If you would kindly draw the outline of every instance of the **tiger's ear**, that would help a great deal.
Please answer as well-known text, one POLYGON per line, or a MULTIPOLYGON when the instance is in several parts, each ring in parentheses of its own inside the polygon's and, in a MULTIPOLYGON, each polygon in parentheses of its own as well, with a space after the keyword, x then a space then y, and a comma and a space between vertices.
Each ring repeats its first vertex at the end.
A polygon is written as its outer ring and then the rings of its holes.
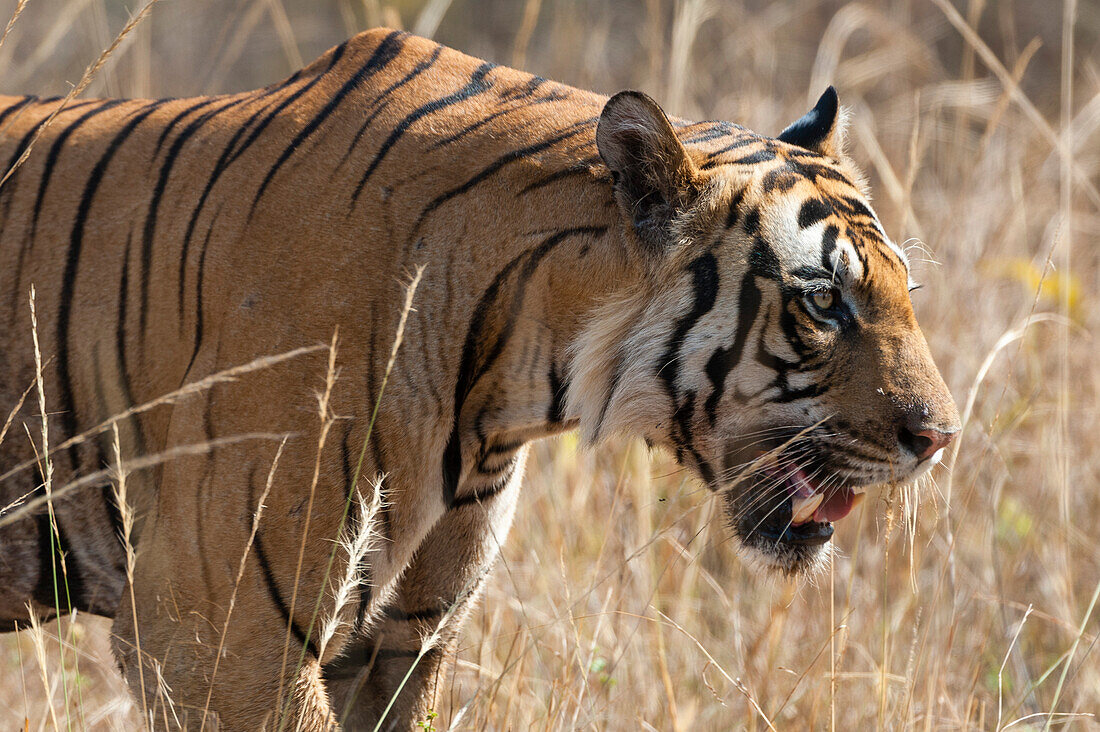
POLYGON ((612 97, 606 104, 600 117, 596 133, 597 146, 602 159, 611 172, 617 200, 632 222, 638 237, 649 246, 664 247, 669 243, 672 221, 696 200, 701 189, 699 173, 660 106, 645 94, 635 91, 623 91, 612 97))
POLYGON ((842 152, 842 123, 840 117, 837 91, 830 85, 821 96, 812 110, 783 130, 778 137, 779 140, 828 156, 839 157, 842 152))

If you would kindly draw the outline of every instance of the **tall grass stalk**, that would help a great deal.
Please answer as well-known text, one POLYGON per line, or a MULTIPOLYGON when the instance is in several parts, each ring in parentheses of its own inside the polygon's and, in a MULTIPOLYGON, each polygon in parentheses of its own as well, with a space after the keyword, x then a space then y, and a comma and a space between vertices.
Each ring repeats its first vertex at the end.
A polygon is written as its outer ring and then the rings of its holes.
MULTIPOLYGON (((49 442, 49 424, 43 373, 38 324, 35 302, 35 289, 32 284, 29 295, 29 301, 36 381, 41 430, 40 467, 44 492, 43 498, 46 504, 50 530, 51 568, 61 667, 61 674, 64 690, 66 721, 68 729, 72 729, 72 721, 69 712, 69 679, 66 671, 62 623, 62 617, 73 612, 69 588, 66 558, 61 550, 60 537, 55 510, 53 490, 53 462, 50 457, 49 442), (61 602, 59 588, 63 584, 66 603, 61 602), (59 578, 57 571, 59 565, 62 571, 59 578)), ((79 658, 74 653, 73 662, 79 675, 79 658)), ((81 714, 84 706, 80 703, 81 714)))
POLYGON ((0 48, 2 48, 4 43, 7 39, 9 34, 25 8, 29 0, 17 0, 16 6, 6 25, 2 34, 0 34, 0 48))
POLYGON ((127 498, 127 471, 123 464, 120 434, 116 423, 112 426, 115 463, 115 473, 113 487, 115 501, 121 518, 122 532, 120 539, 123 545, 125 554, 127 585, 130 597, 130 603, 135 642, 135 651, 138 665, 142 719, 150 725, 153 721, 150 717, 145 685, 144 668, 145 664, 141 654, 140 632, 137 614, 137 606, 134 587, 134 567, 136 559, 136 553, 132 540, 132 531, 134 520, 134 512, 127 498))
MULTIPOLYGON (((336 415, 330 410, 330 400, 337 376, 336 362, 338 335, 338 330, 334 332, 330 344, 324 391, 317 396, 320 427, 312 477, 310 482, 298 552, 292 592, 288 612, 279 677, 279 685, 276 700, 276 709, 281 709, 292 633, 306 549, 309 544, 309 535, 317 488, 320 477, 322 456, 329 432, 336 419, 336 415)), ((309 635, 312 629, 311 621, 302 650, 302 659, 309 642, 309 635)), ((287 696, 287 705, 293 700, 293 690, 287 696)), ((327 576, 322 583, 322 593, 327 580, 327 576)), ((301 659, 296 669, 300 669, 302 664, 301 659)), ((282 730, 282 717, 278 728, 282 730)))
POLYGON ((34 609, 28 603, 27 607, 30 624, 29 630, 38 664, 50 719, 55 730, 60 729, 53 701, 54 693, 49 678, 47 658, 47 642, 45 633, 34 609))
MULTIPOLYGON (((408 317, 412 309, 415 293, 423 275, 424 267, 418 266, 406 288, 405 297, 388 360, 379 387, 379 392, 374 404, 352 479, 352 490, 348 490, 348 496, 337 529, 337 538, 344 532, 353 497, 358 495, 358 487, 363 465, 386 387, 396 362, 398 353, 403 340, 408 317)), ((301 650, 296 669, 300 670, 305 661, 306 648, 320 612, 340 543, 334 541, 321 582, 321 588, 315 601, 309 625, 306 630, 306 639, 301 650)), ((286 715, 286 708, 280 702, 280 730, 286 715)), ((319 456, 321 446, 317 449, 319 456)))

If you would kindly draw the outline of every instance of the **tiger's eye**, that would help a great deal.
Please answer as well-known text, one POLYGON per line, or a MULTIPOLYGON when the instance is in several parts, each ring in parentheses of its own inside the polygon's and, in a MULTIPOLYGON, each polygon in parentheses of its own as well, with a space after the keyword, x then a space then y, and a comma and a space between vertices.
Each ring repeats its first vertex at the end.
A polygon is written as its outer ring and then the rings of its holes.
POLYGON ((830 310, 836 303, 835 290, 821 291, 813 292, 811 296, 814 305, 821 310, 830 310))

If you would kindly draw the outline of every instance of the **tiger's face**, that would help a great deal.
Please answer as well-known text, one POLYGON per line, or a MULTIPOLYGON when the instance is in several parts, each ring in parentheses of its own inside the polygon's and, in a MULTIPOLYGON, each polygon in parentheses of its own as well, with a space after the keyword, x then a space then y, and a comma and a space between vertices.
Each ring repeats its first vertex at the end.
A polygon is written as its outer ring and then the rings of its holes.
POLYGON ((601 347, 606 364, 600 410, 580 408, 582 428, 591 439, 606 431, 635 433, 669 449, 724 499, 730 524, 746 551, 768 566, 790 574, 809 570, 826 555, 834 523, 853 511, 870 485, 911 482, 936 464, 959 426, 958 413, 917 324, 909 296, 913 286, 905 253, 888 238, 838 150, 836 95, 830 88, 813 111, 772 140, 747 133, 716 154, 688 151, 652 99, 633 93, 618 94, 605 107, 597 137, 601 154, 612 172, 617 198, 642 247, 651 251, 652 269, 644 289, 613 305, 615 320, 593 329, 581 347, 591 359, 601 347))

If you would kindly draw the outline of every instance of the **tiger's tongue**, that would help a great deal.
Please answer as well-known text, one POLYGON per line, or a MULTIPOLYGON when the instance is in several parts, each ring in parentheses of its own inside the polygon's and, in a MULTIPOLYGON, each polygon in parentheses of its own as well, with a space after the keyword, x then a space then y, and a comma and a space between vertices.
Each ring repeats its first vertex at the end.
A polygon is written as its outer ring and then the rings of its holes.
POLYGON ((861 493, 856 493, 846 488, 842 488, 825 498, 814 514, 813 520, 817 522, 833 522, 842 519, 861 503, 865 494, 861 493))
POLYGON ((793 525, 799 525, 811 520, 817 522, 833 522, 844 518, 862 501, 864 494, 854 492, 846 488, 839 489, 826 496, 817 493, 807 474, 800 468, 796 468, 787 478, 787 486, 793 502, 794 517, 793 525), (809 510, 814 511, 809 515, 809 510))

